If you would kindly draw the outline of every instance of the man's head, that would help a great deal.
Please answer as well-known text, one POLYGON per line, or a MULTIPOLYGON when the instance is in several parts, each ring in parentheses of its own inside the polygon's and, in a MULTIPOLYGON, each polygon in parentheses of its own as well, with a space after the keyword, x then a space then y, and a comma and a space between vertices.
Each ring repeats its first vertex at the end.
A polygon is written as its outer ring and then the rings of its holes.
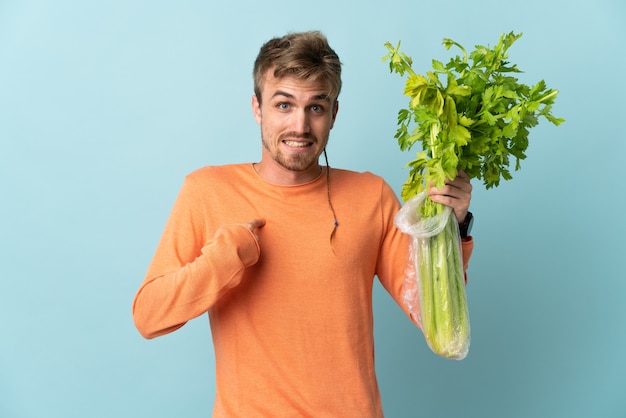
POLYGON ((269 70, 272 70, 274 78, 281 78, 285 76, 292 76, 298 79, 310 81, 320 81, 327 84, 331 103, 336 100, 341 90, 341 63, 337 54, 329 45, 325 36, 316 30, 308 32, 291 33, 279 38, 272 39, 264 44, 261 48, 254 64, 254 92, 260 103, 263 88, 264 78, 269 70))
POLYGON ((277 184, 297 184, 313 179, 320 174, 318 159, 325 148, 338 111, 338 96, 341 89, 341 64, 336 53, 330 48, 324 36, 317 32, 305 32, 292 34, 271 40, 262 47, 254 66, 255 93, 252 98, 252 107, 255 119, 261 128, 263 151, 261 162, 255 167, 262 177, 277 184))

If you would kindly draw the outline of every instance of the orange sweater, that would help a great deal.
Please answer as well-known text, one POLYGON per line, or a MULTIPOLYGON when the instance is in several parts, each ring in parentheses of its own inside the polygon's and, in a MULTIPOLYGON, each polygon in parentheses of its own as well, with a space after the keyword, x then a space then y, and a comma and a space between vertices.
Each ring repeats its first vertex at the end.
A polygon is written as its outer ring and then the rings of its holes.
MULTIPOLYGON (((383 413, 375 374, 372 301, 373 278, 377 276, 385 288, 408 315, 401 292, 408 245, 407 237, 397 230, 392 221, 400 205, 392 189, 379 177, 372 174, 333 169, 330 175, 331 198, 339 223, 331 244, 330 237, 334 220, 328 204, 325 173, 311 182, 295 186, 277 186, 266 182, 256 174, 251 164, 203 168, 187 176, 173 209, 145 279, 135 298, 133 314, 137 329, 148 339, 173 331, 208 310, 216 359, 216 395, 213 417, 382 417, 383 413), (243 224, 255 218, 264 218, 267 225, 257 230, 259 242, 243 224)), ((473 245, 471 241, 463 244, 466 265, 473 245)))

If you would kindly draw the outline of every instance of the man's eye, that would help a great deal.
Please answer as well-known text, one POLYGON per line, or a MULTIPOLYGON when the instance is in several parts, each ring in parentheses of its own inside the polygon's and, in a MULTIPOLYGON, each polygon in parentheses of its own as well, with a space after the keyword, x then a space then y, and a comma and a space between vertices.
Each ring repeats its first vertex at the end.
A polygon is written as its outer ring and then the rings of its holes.
POLYGON ((316 113, 320 113, 324 112, 324 107, 320 105, 312 105, 311 108, 312 111, 316 113))
POLYGON ((288 103, 287 103, 281 102, 283 103, 280 103, 276 106, 281 110, 286 110, 290 108, 288 107, 290 107, 288 103))

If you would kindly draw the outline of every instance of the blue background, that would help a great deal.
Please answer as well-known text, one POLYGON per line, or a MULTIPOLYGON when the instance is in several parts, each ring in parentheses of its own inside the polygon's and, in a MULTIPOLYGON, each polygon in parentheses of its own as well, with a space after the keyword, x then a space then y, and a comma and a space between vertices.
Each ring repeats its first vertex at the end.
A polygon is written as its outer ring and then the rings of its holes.
POLYGON ((175 333, 147 342, 134 329, 130 309, 184 175, 202 165, 259 160, 259 130, 250 111, 252 63, 262 42, 292 30, 321 29, 344 61, 344 82, 338 118, 328 150, 330 165, 380 174, 398 191, 407 174, 403 166, 413 154, 401 153, 393 139, 397 111, 407 103, 402 93, 403 81, 382 62, 385 42, 403 41, 403 50, 413 57, 418 72, 429 70, 432 57, 445 61, 451 56, 440 43, 448 36, 470 48, 477 44, 495 44, 501 32, 525 33, 510 51, 510 59, 526 72, 519 79, 529 84, 544 78, 549 86, 561 90, 553 113, 568 120, 559 128, 544 122, 531 132, 528 158, 512 180, 488 192, 476 181, 473 199, 475 248, 468 290, 472 322, 472 346, 469 356, 461 362, 442 359, 430 352, 422 337, 378 284, 375 290, 377 369, 387 417, 617 418, 626 416, 626 350, 624 248, 624 96, 626 4, 622 0, 501 2, 497 1, 274 2, 140 1, 2 0, 0 8, 0 417, 210 417, 214 387, 214 367, 208 320, 202 316, 175 333))

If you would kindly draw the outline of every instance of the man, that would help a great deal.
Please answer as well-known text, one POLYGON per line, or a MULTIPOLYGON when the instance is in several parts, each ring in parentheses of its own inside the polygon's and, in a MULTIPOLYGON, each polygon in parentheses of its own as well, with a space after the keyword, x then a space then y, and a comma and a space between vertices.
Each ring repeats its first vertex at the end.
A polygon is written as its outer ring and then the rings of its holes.
MULTIPOLYGON (((262 130, 261 162, 202 168, 186 177, 144 281, 134 300, 133 314, 137 328, 148 339, 177 330, 189 320, 208 312, 215 350, 217 391, 213 417, 383 417, 374 364, 372 288, 375 275, 410 317, 401 292, 409 239, 394 226, 394 217, 401 205, 391 188, 378 176, 320 166, 318 160, 325 148, 338 111, 338 97, 341 87, 341 62, 319 32, 305 32, 271 40, 262 47, 254 65, 253 113, 262 130)), ((468 213, 471 185, 463 173, 440 190, 430 190, 432 200, 451 206, 458 220, 463 221, 468 213)), ((474 242, 468 237, 463 243, 465 267, 474 242)))

